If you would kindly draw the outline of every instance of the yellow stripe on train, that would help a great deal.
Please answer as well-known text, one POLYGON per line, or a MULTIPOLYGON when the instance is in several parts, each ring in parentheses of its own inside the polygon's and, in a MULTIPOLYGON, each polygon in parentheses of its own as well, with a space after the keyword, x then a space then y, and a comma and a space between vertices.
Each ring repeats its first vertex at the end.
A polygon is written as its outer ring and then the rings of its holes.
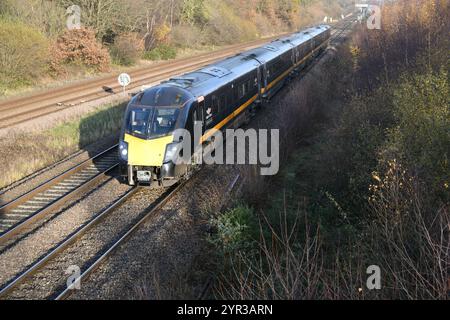
POLYGON ((157 139, 147 140, 142 139, 126 134, 124 139, 128 144, 128 165, 139 166, 160 167, 163 165, 165 154, 167 144, 173 143, 173 136, 171 135, 157 139))

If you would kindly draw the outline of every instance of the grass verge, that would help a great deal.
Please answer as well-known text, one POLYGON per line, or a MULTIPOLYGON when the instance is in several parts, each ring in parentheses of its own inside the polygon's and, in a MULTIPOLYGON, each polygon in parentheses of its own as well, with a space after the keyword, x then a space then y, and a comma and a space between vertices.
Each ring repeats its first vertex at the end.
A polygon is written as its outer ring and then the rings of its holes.
POLYGON ((103 138, 110 136, 119 132, 126 104, 123 103, 118 105, 107 105, 99 107, 91 112, 50 129, 40 132, 27 134, 27 133, 14 134, 0 139, 1 150, 0 151, 0 163, 2 163, 2 174, 0 177, 0 188, 7 186, 72 154, 77 151, 103 138))

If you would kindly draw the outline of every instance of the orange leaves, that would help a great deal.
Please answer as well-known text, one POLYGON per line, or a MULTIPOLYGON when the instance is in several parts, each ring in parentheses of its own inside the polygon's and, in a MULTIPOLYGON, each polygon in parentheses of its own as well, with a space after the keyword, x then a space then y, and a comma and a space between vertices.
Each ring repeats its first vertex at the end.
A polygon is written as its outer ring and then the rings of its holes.
POLYGON ((65 65, 73 64, 82 65, 88 68, 92 68, 98 71, 106 71, 109 69, 110 61, 109 53, 101 44, 97 42, 94 31, 86 28, 80 28, 82 29, 69 30, 65 31, 62 35, 58 37, 51 49, 51 61, 50 66, 52 70, 57 73, 65 73, 65 65))

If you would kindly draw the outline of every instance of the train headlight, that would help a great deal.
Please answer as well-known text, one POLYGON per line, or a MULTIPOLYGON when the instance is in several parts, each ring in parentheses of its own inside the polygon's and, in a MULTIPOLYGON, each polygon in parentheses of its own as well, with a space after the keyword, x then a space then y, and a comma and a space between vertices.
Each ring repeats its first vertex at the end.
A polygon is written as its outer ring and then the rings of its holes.
POLYGON ((172 143, 167 145, 164 159, 164 163, 167 163, 172 161, 175 162, 177 154, 178 154, 181 144, 179 143, 172 143))
POLYGON ((119 155, 122 160, 127 161, 128 161, 128 143, 124 141, 121 141, 119 145, 119 155))

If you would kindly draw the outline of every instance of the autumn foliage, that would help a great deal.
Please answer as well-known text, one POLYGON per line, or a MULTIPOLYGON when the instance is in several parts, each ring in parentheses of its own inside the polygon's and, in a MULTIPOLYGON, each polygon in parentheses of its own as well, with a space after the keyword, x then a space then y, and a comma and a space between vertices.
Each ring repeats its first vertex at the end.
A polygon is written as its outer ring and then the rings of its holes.
POLYGON ((64 65, 80 65, 90 69, 103 72, 108 70, 110 65, 110 57, 107 49, 106 49, 97 41, 94 31, 86 28, 79 28, 81 29, 68 30, 58 37, 51 50, 51 61, 50 66, 52 70, 57 73, 65 73, 64 65))
POLYGON ((115 40, 113 45, 111 46, 110 50, 113 61, 118 64, 125 65, 131 65, 137 62, 140 58, 143 52, 144 48, 144 43, 142 39, 135 33, 128 33, 117 36, 115 40))

